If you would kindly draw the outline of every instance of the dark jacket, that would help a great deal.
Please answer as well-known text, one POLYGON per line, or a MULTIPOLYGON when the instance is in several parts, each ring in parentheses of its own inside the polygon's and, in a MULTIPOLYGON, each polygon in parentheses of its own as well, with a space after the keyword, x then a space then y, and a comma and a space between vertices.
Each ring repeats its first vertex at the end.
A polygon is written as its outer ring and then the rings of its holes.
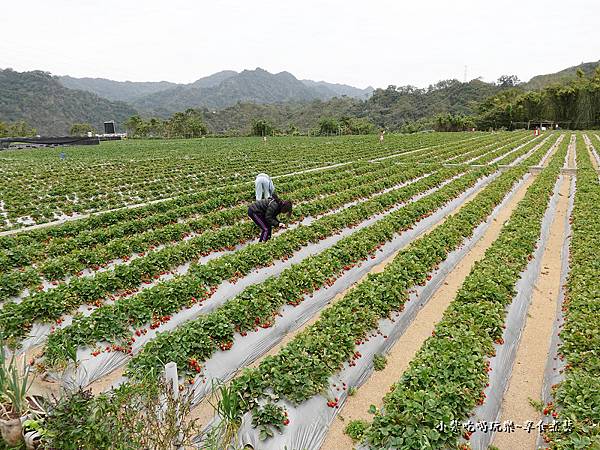
POLYGON ((255 201, 249 208, 249 213, 255 214, 264 219, 267 225, 274 227, 278 226, 280 222, 278 221, 277 216, 281 211, 281 203, 278 199, 272 198, 255 201))

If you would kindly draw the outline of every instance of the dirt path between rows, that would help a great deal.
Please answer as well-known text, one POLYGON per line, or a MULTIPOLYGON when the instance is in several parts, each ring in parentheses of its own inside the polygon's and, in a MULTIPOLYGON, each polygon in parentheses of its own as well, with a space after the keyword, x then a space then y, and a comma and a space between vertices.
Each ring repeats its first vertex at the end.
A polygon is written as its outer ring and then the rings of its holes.
POLYGON ((598 152, 592 142, 587 135, 584 136, 588 139, 586 141, 586 145, 591 162, 593 168, 597 171, 600 169, 600 167, 597 160, 593 150, 592 149, 596 150, 596 154, 598 152))
POLYGON ((575 152, 576 146, 576 138, 572 139, 569 145, 568 156, 568 163, 567 168, 572 169, 576 169, 576 150, 575 152))
POLYGON ((382 406, 383 398, 393 383, 397 382, 427 338, 430 337, 435 324, 441 320, 444 312, 456 295, 475 263, 483 257, 485 252, 497 238, 504 224, 509 218, 518 203, 524 196, 528 188, 536 177, 531 175, 514 194, 510 200, 501 210, 480 239, 445 279, 443 283, 427 303, 417 314, 412 323, 394 345, 387 356, 388 363, 384 370, 373 373, 367 381, 360 387, 355 395, 348 398, 340 413, 331 425, 321 450, 328 450, 351 449, 353 445, 352 441, 344 432, 345 425, 351 420, 358 419, 369 420, 373 417, 368 412, 369 404, 375 404, 378 408, 382 406))
MULTIPOLYGON (((565 219, 567 215, 571 176, 564 176, 559 187, 559 198, 550 230, 549 238, 541 260, 541 272, 536 282, 518 349, 507 390, 503 397, 500 423, 510 419, 517 425, 523 425, 527 420, 536 423, 541 419, 540 413, 531 406, 529 399, 540 401, 545 367, 547 362, 553 325, 555 319, 556 303, 561 286, 562 248, 566 235, 565 219)), ((492 444, 502 450, 536 449, 537 432, 529 433, 517 427, 515 433, 496 433, 492 444)))

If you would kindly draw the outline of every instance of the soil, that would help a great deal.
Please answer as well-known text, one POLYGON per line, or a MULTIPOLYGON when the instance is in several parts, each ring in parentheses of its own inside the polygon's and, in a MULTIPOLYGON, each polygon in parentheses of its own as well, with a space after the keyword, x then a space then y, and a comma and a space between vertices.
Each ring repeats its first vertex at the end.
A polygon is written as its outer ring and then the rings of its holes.
MULTIPOLYGON (((33 377, 30 387, 28 391, 28 395, 34 396, 34 395, 48 398, 54 395, 54 396, 58 397, 60 392, 60 385, 57 383, 49 381, 43 377, 45 376, 39 373, 35 368, 31 368, 31 372, 33 377)), ((43 348, 40 344, 39 346, 33 347, 29 349, 18 357, 21 365, 23 361, 31 361, 31 360, 39 357, 43 348)))
MULTIPOLYGON (((500 422, 511 420, 518 425, 530 420, 536 423, 541 419, 540 413, 531 406, 529 399, 540 401, 544 376, 544 372, 548 356, 560 285, 562 261, 562 246, 566 236, 565 220, 568 208, 570 177, 564 176, 559 189, 560 196, 553 221, 551 225, 549 238, 541 260, 541 272, 536 282, 525 325, 520 341, 508 388, 503 398, 500 422)), ((501 450, 534 449, 538 433, 528 433, 518 427, 514 433, 497 433, 492 444, 501 450)))
MULTIPOLYGON (((591 162, 593 168, 597 171, 600 169, 600 167, 598 164, 598 162, 593 153, 591 150, 591 149, 588 145, 588 151, 591 162)), ((590 139, 590 141, 593 146, 593 143, 590 139)), ((598 152, 598 150, 595 151, 598 152)))
POLYGON ((576 168, 576 164, 575 160, 576 156, 574 149, 575 149, 575 142, 573 142, 573 145, 570 145, 568 157, 568 165, 567 167, 571 169, 575 169, 576 168))
POLYGON ((343 432, 346 425, 350 420, 358 419, 369 420, 373 417, 367 411, 370 404, 381 407, 384 397, 391 385, 399 380, 411 361, 426 339, 430 336, 435 324, 441 320, 444 312, 460 288, 464 280, 470 272, 475 262, 482 258, 487 248, 496 240, 504 224, 535 178, 531 175, 514 194, 508 203, 501 210, 480 239, 445 279, 442 285, 434 294, 425 306, 420 310, 412 323, 391 349, 387 356, 388 363, 384 370, 373 373, 367 381, 359 388, 354 396, 348 398, 344 406, 330 427, 321 449, 326 450, 350 449, 353 445, 352 440, 343 432))

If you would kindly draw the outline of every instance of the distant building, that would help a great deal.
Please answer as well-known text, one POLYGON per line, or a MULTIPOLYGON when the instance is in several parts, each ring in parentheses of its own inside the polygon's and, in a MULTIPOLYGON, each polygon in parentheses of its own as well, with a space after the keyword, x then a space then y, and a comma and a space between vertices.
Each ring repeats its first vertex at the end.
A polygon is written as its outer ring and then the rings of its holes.
POLYGON ((116 125, 114 120, 112 121, 108 121, 104 122, 104 134, 116 134, 116 125))

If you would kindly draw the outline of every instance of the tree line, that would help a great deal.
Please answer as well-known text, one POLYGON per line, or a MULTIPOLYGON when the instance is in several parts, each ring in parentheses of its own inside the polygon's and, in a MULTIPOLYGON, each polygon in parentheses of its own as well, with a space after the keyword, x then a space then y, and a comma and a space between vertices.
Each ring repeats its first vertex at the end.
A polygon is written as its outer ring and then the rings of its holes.
POLYGON ((483 129, 494 128, 504 128, 509 129, 522 128, 540 121, 550 121, 558 124, 561 128, 578 129, 600 128, 600 65, 591 76, 587 77, 581 69, 578 70, 576 78, 562 83, 553 83, 540 90, 530 91, 523 91, 518 87, 504 91, 483 101, 478 105, 476 117, 477 126, 483 129))
POLYGON ((135 115, 126 120, 124 124, 129 137, 152 138, 193 138, 200 137, 207 134, 208 130, 203 120, 201 111, 199 110, 190 108, 183 112, 174 113, 171 117, 165 120, 158 118, 154 118, 145 119, 137 115, 135 115))
MULTIPOLYGON (((130 116, 123 124, 130 137, 149 138, 193 138, 209 134, 236 136, 241 135, 343 135, 376 133, 381 130, 409 133, 427 130, 450 131, 526 128, 542 121, 558 123, 561 128, 581 129, 600 128, 600 66, 588 76, 581 69, 573 79, 555 81, 538 90, 530 90, 513 75, 504 75, 495 83, 485 83, 477 79, 465 84, 455 80, 443 80, 422 90, 413 86, 389 86, 385 89, 377 89, 368 100, 362 101, 346 97, 336 98, 327 101, 317 100, 305 103, 259 104, 242 102, 222 110, 190 109, 175 113, 169 118, 130 116)), ((24 121, 12 122, 0 122, 0 136, 32 136, 37 134, 36 130, 24 121)), ((70 129, 70 135, 85 135, 89 132, 98 132, 90 123, 73 123, 70 129)))
POLYGON ((6 122, 0 121, 0 138, 5 137, 29 137, 37 135, 37 130, 24 121, 6 122))

